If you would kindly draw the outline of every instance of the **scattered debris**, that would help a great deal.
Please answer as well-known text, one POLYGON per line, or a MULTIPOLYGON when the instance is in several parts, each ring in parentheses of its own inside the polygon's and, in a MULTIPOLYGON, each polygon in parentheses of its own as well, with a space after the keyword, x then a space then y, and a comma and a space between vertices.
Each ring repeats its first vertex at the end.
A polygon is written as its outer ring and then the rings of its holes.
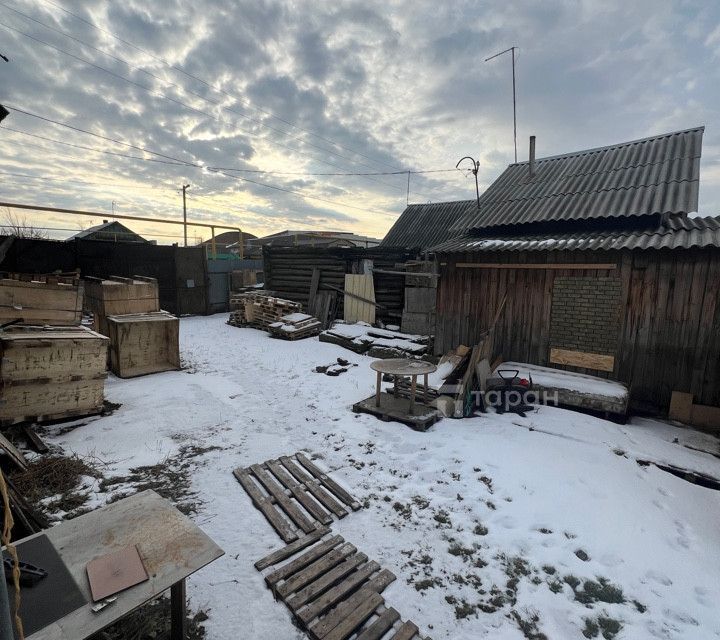
POLYGON ((322 373, 329 376, 335 377, 347 371, 351 367, 355 367, 359 365, 350 362, 342 358, 337 358, 336 363, 332 363, 328 365, 318 365, 312 370, 317 373, 322 373))

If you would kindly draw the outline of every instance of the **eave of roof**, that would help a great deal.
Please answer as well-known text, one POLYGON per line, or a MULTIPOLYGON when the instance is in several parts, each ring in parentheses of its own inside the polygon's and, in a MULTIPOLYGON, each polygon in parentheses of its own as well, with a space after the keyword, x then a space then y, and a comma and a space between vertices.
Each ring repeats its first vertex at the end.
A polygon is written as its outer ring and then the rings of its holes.
POLYGON ((467 235, 449 240, 432 248, 435 253, 479 253, 501 251, 555 251, 559 250, 682 249, 713 247, 720 247, 720 217, 672 217, 660 226, 653 229, 618 230, 526 235, 522 236, 477 236, 467 235))

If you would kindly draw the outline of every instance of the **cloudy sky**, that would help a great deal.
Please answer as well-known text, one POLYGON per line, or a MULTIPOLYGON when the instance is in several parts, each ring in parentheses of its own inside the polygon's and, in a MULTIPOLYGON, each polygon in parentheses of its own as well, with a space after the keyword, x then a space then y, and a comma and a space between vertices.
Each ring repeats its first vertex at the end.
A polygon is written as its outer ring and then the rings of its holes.
MULTIPOLYGON (((191 0, 138 1, 0 0, 0 55, 0 102, 12 111, 0 128, 0 200, 108 212, 176 218, 181 215, 180 184, 189 183, 188 219, 238 226, 255 234, 302 228, 346 230, 381 238, 406 205, 408 171, 438 171, 410 174, 410 202, 474 198, 473 178, 453 167, 466 154, 479 159, 481 186, 489 184, 513 158, 511 62, 508 54, 485 64, 484 57, 517 45, 518 160, 526 160, 528 135, 537 135, 538 157, 584 149, 705 124, 699 213, 720 215, 720 4, 714 0, 541 0, 512 2, 389 0, 282 2, 263 0, 191 0)), ((32 225, 71 230, 102 220, 52 214, 23 214, 32 225)), ((179 226, 130 223, 135 228, 164 242, 178 241, 179 226)), ((66 237, 70 231, 52 231, 51 237, 66 237)), ((209 237, 197 228, 190 237, 209 237)))

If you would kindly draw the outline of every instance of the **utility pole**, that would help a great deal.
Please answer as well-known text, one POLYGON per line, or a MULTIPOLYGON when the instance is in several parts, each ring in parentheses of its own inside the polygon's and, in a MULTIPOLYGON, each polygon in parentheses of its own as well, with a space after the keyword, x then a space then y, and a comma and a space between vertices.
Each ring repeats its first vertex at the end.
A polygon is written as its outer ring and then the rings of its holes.
POLYGON ((186 197, 186 190, 190 187, 190 183, 182 186, 183 204, 183 218, 184 240, 184 246, 187 247, 187 220, 186 197))
POLYGON ((512 58, 512 78, 513 100, 513 120, 514 142, 514 152, 515 162, 517 165, 517 132, 516 109, 516 89, 515 66, 515 54, 516 46, 513 46, 507 49, 485 59, 485 63, 506 53, 511 52, 512 58))

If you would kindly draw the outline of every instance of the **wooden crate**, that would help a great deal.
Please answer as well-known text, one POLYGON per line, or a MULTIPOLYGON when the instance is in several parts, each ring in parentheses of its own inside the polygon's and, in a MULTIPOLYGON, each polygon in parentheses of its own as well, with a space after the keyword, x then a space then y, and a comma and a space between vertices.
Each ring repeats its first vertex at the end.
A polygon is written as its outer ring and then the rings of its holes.
POLYGON ((172 370, 180 370, 179 343, 179 319, 164 311, 152 313, 110 316, 106 318, 108 333, 110 340, 110 368, 118 377, 125 378, 172 370))
POLYGON ((93 278, 85 278, 85 310, 94 314, 95 320, 94 329, 107 336, 107 317, 129 314, 138 314, 156 312, 160 311, 158 287, 156 278, 137 276, 130 278, 123 278, 115 276, 107 279, 93 278))
POLYGON ((103 407, 108 341, 106 337, 83 327, 24 327, 16 326, 0 331, 0 425, 7 425, 28 420, 42 421, 74 417, 99 413, 103 407))
POLYGON ((79 278, 48 275, 10 274, 3 274, 0 278, 0 324, 19 319, 23 324, 67 326, 79 325, 82 317, 83 297, 83 287, 79 278))

